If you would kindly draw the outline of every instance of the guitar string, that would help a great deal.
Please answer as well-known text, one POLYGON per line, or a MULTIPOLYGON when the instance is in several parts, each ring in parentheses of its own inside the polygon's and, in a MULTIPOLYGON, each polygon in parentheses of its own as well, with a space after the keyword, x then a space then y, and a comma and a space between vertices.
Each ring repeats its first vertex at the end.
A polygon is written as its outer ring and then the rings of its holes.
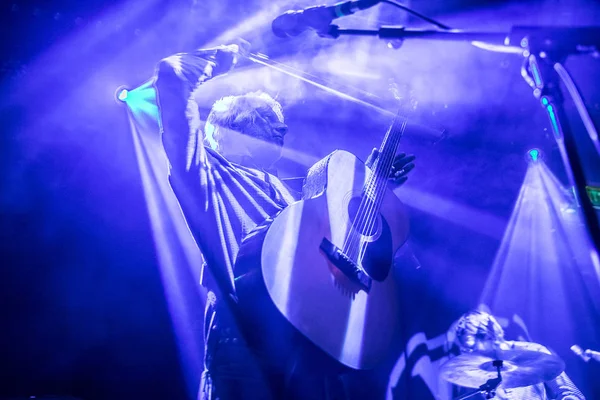
MULTIPOLYGON (((377 221, 378 212, 383 200, 383 196, 387 187, 387 182, 393 163, 396 150, 406 126, 407 118, 397 114, 386 136, 386 141, 391 136, 392 141, 387 147, 384 139, 384 146, 389 154, 382 152, 376 161, 376 168, 374 168, 372 174, 376 175, 375 179, 371 180, 372 184, 367 188, 365 195, 366 201, 361 203, 365 207, 359 207, 360 222, 358 224, 358 232, 371 232, 374 228, 377 221), (397 127, 400 117, 402 120, 400 129, 397 127)), ((351 231, 352 235, 350 251, 352 259, 358 260, 362 247, 361 239, 363 235, 351 231)))
MULTIPOLYGON (((364 190, 364 196, 354 217, 344 244, 344 251, 352 260, 359 255, 354 253, 357 246, 355 242, 360 241, 361 236, 359 227, 364 215, 365 209, 367 206, 368 199, 374 195, 374 191, 377 184, 377 177, 376 170, 380 163, 380 158, 379 157, 373 161, 372 168, 370 169, 371 173, 368 183, 364 190), (352 229, 354 226, 356 230, 352 229)), ((389 139, 391 132, 391 127, 386 132, 386 134, 384 138, 382 147, 385 147, 385 144, 389 139)))
POLYGON ((377 221, 377 215, 379 211, 387 185, 387 181, 389 177, 389 173, 393 164, 395 153, 401 137, 402 129, 404 125, 404 121, 402 121, 402 125, 400 129, 396 128, 398 118, 396 118, 392 126, 395 128, 392 136, 392 142, 388 148, 389 153, 385 159, 385 164, 382 169, 383 173, 379 177, 381 181, 378 188, 375 189, 378 191, 375 195, 375 201, 367 212, 367 217, 365 222, 367 226, 366 232, 371 232, 373 229, 377 221))
MULTIPOLYGON (((373 202, 364 220, 368 222, 368 229, 364 232, 371 232, 377 221, 377 215, 383 201, 383 196, 387 187, 387 182, 399 143, 406 129, 408 121, 408 112, 414 110, 414 104, 412 98, 408 106, 405 104, 398 110, 394 117, 392 124, 386 133, 382 147, 385 148, 386 141, 392 133, 393 140, 397 143, 392 143, 392 145, 387 147, 392 151, 386 161, 387 165, 383 167, 384 175, 375 177, 383 181, 379 188, 379 193, 375 193, 374 197, 377 201, 373 202), (400 118, 401 121, 399 130, 397 126, 400 118)), ((353 246, 358 253, 361 250, 361 246, 353 246)), ((356 239, 352 242, 362 239, 362 235, 358 234, 356 239)), ((355 255, 357 261, 360 254, 355 255)), ((378 166, 378 160, 373 164, 378 166)), ((401 100, 398 96, 394 96, 399 100, 401 100)), ((377 158, 383 159, 383 155, 377 158)))
POLYGON ((386 161, 387 165, 383 169, 385 172, 385 176, 381 177, 384 180, 380 186, 377 196, 377 202, 369 212, 371 212, 371 225, 367 231, 371 231, 377 219, 375 216, 378 212, 383 199, 383 194, 387 187, 387 181, 389 178, 389 174, 395 158, 395 154, 406 127, 407 123, 407 117, 399 116, 394 122, 394 127, 400 118, 401 120, 400 127, 395 129, 393 137, 394 142, 389 147, 390 154, 386 161))
POLYGON ((397 132, 398 115, 396 115, 393 123, 386 133, 382 147, 384 151, 381 151, 378 157, 374 162, 375 168, 371 169, 371 173, 374 178, 370 180, 352 225, 356 227, 358 233, 351 230, 349 235, 348 248, 345 244, 345 251, 350 258, 358 261, 361 249, 361 239, 363 235, 359 232, 369 232, 373 227, 376 220, 376 211, 381 204, 381 195, 385 188, 390 169, 399 140, 397 132), (387 143, 391 136, 392 143, 387 143), (369 230, 363 231, 368 226, 370 226, 369 230))
POLYGON ((364 203, 364 199, 369 197, 370 193, 374 190, 372 188, 377 177, 375 175, 375 171, 371 170, 371 175, 368 184, 364 190, 364 196, 360 204, 356 213, 353 217, 349 230, 344 242, 343 249, 344 253, 348 255, 348 257, 354 260, 355 255, 353 250, 355 247, 356 240, 360 240, 359 228, 357 228, 357 224, 361 217, 365 207, 364 203), (351 229, 354 227, 356 229, 351 229))
POLYGON ((377 197, 377 204, 373 206, 371 221, 369 226, 366 232, 369 232, 373 230, 378 218, 377 217, 384 197, 385 191, 387 187, 387 182, 389 174, 391 170, 397 149, 406 127, 408 119, 406 117, 402 117, 402 122, 399 131, 395 136, 396 143, 391 146, 392 155, 389 159, 389 164, 385 167, 384 171, 388 171, 388 176, 385 177, 385 181, 381 186, 380 192, 377 197))
MULTIPOLYGON (((378 182, 381 178, 381 169, 382 161, 386 155, 384 152, 381 152, 377 159, 373 163, 371 170, 371 176, 368 184, 364 192, 364 196, 354 218, 353 225, 357 231, 351 230, 350 233, 350 240, 348 246, 345 250, 348 254, 350 258, 357 261, 360 254, 360 247, 362 235, 361 233, 366 225, 365 220, 368 216, 368 211, 367 210, 371 208, 370 205, 376 198, 378 182)), ((382 147, 384 150, 387 146, 386 145, 392 133, 393 123, 386 133, 382 147)))
MULTIPOLYGON (((349 254, 354 246, 353 246, 356 241, 357 233, 351 228, 356 226, 358 220, 361 216, 365 206, 363 203, 365 197, 363 197, 356 213, 353 217, 352 222, 349 228, 349 232, 345 238, 343 249, 344 253, 348 255, 351 259, 353 256, 353 254, 349 254)), ((368 183, 364 188, 364 193, 367 198, 369 193, 371 193, 376 182, 375 168, 370 168, 371 174, 369 177, 368 183)), ((385 144, 389 137, 391 129, 388 129, 384 137, 383 142, 385 144)), ((372 167, 376 167, 380 161, 376 158, 373 162, 372 167)))
MULTIPOLYGON (((377 178, 375 168, 371 168, 368 183, 364 189, 363 197, 350 226, 348 234, 344 243, 344 251, 352 260, 357 256, 354 251, 356 247, 356 242, 360 240, 360 230, 359 223, 362 219, 367 200, 373 193, 377 178)), ((375 160, 372 166, 376 166, 379 160, 375 160)), ((387 139, 389 131, 388 131, 384 140, 387 139)))

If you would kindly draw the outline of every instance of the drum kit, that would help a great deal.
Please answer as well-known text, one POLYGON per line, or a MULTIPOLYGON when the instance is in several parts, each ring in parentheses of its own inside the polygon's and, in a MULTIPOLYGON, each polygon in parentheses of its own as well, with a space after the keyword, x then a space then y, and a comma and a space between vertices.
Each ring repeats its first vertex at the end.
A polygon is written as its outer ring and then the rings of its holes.
POLYGON ((554 379, 564 371, 565 365, 563 360, 556 355, 535 351, 520 349, 514 349, 504 350, 498 349, 489 351, 468 353, 464 353, 448 360, 441 367, 441 375, 443 379, 459 386, 476 389, 456 399, 461 400, 480 394, 489 399, 495 396, 497 388, 501 385, 506 389, 530 386, 554 379))

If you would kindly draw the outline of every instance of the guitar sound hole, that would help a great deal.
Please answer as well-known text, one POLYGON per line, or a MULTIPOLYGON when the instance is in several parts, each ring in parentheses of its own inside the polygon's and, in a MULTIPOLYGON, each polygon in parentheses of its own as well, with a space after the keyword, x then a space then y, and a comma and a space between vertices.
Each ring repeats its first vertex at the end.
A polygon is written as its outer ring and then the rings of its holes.
POLYGON ((375 235, 379 229, 380 219, 378 215, 374 218, 371 216, 374 205, 372 201, 368 199, 364 200, 363 208, 361 207, 362 197, 354 197, 350 199, 348 207, 348 214, 353 226, 358 232, 367 237, 375 235), (362 217, 356 217, 360 210, 362 217))

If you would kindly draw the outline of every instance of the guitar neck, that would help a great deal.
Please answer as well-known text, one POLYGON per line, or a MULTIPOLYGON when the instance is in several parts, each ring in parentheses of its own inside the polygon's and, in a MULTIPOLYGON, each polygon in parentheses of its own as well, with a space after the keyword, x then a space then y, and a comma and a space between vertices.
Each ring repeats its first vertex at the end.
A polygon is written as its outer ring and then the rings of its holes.
POLYGON ((406 128, 407 118, 399 113, 395 117, 393 122, 386 134, 379 150, 379 155, 373 165, 371 176, 365 188, 365 193, 370 199, 376 203, 380 203, 384 193, 395 156, 401 138, 406 128))

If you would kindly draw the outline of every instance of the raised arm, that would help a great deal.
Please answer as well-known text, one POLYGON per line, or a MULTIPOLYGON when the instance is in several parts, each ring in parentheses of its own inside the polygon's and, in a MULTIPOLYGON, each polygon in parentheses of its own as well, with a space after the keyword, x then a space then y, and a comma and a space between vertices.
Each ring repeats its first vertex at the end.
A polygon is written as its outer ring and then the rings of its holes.
POLYGON ((199 125, 198 108, 193 96, 193 92, 199 85, 215 76, 228 72, 235 63, 237 48, 236 44, 212 49, 200 50, 190 53, 180 53, 161 60, 157 67, 156 76, 154 85, 157 92, 157 102, 159 107, 161 120, 161 130, 163 145, 172 168, 172 173, 180 173, 188 171, 195 167, 201 168, 205 166, 206 160, 206 155, 202 144, 203 138, 199 125))

